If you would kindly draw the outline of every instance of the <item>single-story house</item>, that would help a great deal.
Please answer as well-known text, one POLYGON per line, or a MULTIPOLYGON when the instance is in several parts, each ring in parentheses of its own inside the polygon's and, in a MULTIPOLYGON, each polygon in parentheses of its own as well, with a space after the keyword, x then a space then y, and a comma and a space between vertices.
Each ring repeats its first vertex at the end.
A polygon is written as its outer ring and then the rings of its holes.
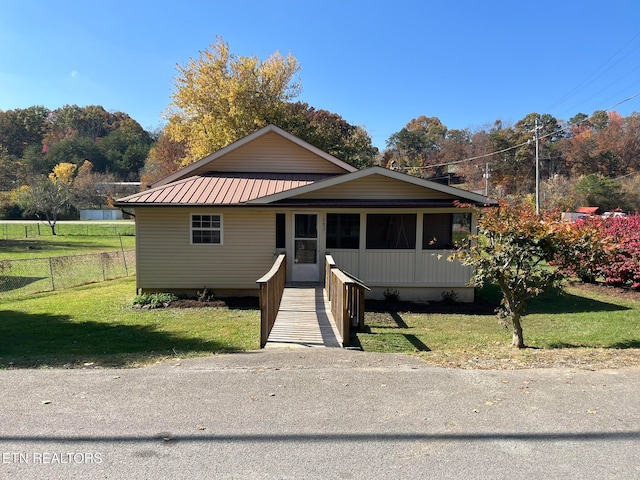
POLYGON ((137 289, 143 292, 167 291, 193 293, 206 287, 217 295, 258 295, 256 280, 269 271, 277 254, 286 253, 287 282, 321 283, 324 277, 325 255, 330 253, 338 268, 358 278, 372 289, 367 298, 382 298, 386 292, 398 292, 400 299, 418 301, 441 300, 443 292, 455 292, 459 301, 473 301, 473 289, 467 285, 472 271, 457 261, 447 261, 447 256, 456 241, 475 228, 476 218, 472 210, 456 207, 456 202, 478 205, 496 204, 484 196, 379 167, 359 170, 271 124, 164 178, 146 190, 117 200, 116 206, 134 212, 136 225, 137 289))

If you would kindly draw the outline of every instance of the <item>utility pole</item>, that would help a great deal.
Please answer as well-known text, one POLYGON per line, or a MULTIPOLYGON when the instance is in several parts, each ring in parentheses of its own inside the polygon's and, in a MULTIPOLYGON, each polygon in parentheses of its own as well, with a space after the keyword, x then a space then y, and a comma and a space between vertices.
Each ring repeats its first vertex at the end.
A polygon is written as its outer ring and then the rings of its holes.
POLYGON ((489 164, 487 161, 485 164, 485 172, 483 176, 484 176, 485 182, 485 190, 484 195, 487 196, 488 196, 488 192, 489 178, 490 174, 489 173, 489 164))
POLYGON ((535 182, 535 188, 536 210, 536 214, 540 214, 540 182, 539 159, 539 135, 538 131, 539 127, 538 123, 538 119, 536 116, 535 123, 535 173, 536 177, 535 182))

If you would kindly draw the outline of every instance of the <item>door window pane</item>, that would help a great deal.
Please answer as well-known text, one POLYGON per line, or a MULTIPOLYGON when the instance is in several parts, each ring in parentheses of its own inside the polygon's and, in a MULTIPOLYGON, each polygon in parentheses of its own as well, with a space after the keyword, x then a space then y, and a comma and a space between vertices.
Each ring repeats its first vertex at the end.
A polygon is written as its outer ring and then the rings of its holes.
POLYGON ((298 264, 313 264, 317 263, 316 259, 317 253, 317 240, 295 240, 295 257, 294 261, 298 264))
POLYGON ((295 238, 317 238, 317 214, 295 214, 295 238))

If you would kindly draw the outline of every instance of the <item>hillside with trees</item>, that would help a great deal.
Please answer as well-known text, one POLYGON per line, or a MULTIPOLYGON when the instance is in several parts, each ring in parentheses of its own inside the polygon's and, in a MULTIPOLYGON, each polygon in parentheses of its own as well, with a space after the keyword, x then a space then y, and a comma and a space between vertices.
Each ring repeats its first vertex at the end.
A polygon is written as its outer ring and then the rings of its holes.
POLYGON ((580 112, 568 121, 557 119, 549 114, 532 113, 512 125, 507 125, 498 119, 490 126, 473 131, 467 130, 449 129, 436 117, 420 116, 389 137, 383 160, 383 165, 418 176, 457 184, 463 188, 479 191, 498 198, 522 198, 534 195, 536 176, 536 124, 537 130, 541 206, 545 209, 572 210, 579 206, 591 205, 598 206, 604 211, 619 208, 628 212, 640 211, 640 114, 636 113, 624 118, 615 112, 596 111, 590 116, 580 112))

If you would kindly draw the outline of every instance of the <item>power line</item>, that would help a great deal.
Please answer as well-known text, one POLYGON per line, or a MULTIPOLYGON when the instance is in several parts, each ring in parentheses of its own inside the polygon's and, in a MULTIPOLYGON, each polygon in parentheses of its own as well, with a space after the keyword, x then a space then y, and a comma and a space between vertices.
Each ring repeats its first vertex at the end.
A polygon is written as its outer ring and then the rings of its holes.
POLYGON ((562 104, 570 97, 581 90, 606 73, 640 47, 640 44, 631 50, 607 68, 605 69, 606 65, 610 62, 639 37, 640 37, 640 33, 638 33, 629 41, 625 44, 602 64, 575 87, 545 110, 549 111, 553 108, 562 104), (598 74, 603 68, 604 70, 599 74, 598 74))
MULTIPOLYGON (((447 163, 410 167, 397 167, 405 170, 414 169, 424 169, 440 167, 454 165, 465 162, 480 159, 507 152, 514 149, 524 146, 531 143, 531 140, 497 151, 447 163)), ((556 135, 573 127, 592 119, 593 115, 578 122, 573 123, 569 123, 565 126, 543 135, 538 138, 541 139, 556 135)), ((613 105, 603 111, 608 112, 620 105, 625 103, 639 96, 640 96, 640 92, 635 94, 613 105)))

